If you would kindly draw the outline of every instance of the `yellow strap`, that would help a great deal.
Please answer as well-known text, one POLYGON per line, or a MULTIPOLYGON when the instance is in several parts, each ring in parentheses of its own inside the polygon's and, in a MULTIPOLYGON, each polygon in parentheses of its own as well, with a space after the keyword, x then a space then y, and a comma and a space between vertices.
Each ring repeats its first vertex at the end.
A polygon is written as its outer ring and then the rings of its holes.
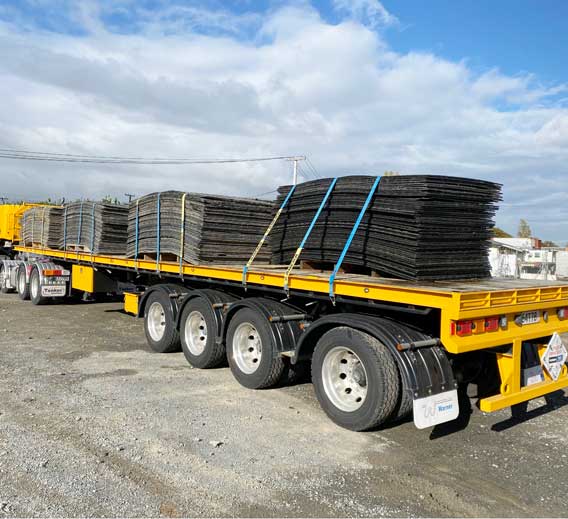
POLYGON ((296 251, 292 260, 285 273, 284 278, 284 286, 287 292, 288 292, 288 283, 290 274, 296 264, 297 261, 300 256, 303 249, 303 248, 299 247, 296 251))
POLYGON ((272 230, 274 226, 278 220, 282 212, 282 207, 277 212, 266 231, 246 265, 247 269, 251 266, 254 260, 260 251, 268 236, 272 230))

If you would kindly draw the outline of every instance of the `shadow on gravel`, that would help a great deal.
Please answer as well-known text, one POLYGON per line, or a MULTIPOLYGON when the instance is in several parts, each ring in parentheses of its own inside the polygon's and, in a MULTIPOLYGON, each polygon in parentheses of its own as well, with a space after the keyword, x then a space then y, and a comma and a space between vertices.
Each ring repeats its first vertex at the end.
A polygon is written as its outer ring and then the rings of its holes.
POLYGON ((499 432, 507 430, 514 426, 531 420, 555 410, 568 405, 568 399, 562 390, 560 390, 545 396, 546 404, 530 411, 528 411, 528 402, 526 402, 516 405, 511 408, 512 416, 505 420, 495 424, 490 428, 494 431, 499 432))
POLYGON ((467 428, 473 412, 471 401, 468 394, 468 385, 463 384, 458 387, 458 400, 460 412, 457 419, 450 422, 448 422, 435 426, 430 434, 430 440, 438 439, 461 431, 467 428))

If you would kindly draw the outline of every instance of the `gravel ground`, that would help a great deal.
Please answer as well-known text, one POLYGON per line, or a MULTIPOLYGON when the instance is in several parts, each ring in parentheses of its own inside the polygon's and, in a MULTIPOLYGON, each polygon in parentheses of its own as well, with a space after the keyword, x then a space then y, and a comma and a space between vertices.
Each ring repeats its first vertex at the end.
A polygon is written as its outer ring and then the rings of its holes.
POLYGON ((474 408, 466 428, 450 427, 419 431, 409 422, 374 433, 353 433, 337 427, 322 414, 310 384, 263 391, 249 391, 236 384, 228 369, 192 370, 181 353, 162 355, 152 353, 145 343, 142 322, 121 312, 119 303, 84 304, 35 307, 11 294, 0 296, 0 517, 9 516, 250 516, 472 516, 566 516, 567 507, 568 406, 562 393, 543 409, 544 399, 531 403, 526 421, 512 422, 508 411, 485 415, 474 408))

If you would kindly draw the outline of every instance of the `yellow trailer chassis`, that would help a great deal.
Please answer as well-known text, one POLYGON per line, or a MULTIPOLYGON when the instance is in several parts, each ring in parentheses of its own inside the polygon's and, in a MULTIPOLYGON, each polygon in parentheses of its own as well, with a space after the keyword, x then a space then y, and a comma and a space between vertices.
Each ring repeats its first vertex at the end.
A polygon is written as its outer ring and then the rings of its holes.
MULTIPOLYGON (((439 340, 448 353, 456 355, 483 350, 496 356, 501 380, 499 394, 480 400, 480 409, 485 412, 491 412, 545 395, 568 386, 567 365, 563 366, 560 376, 555 381, 545 369, 544 380, 524 387, 521 378, 521 351, 524 342, 537 343, 540 354, 544 352, 547 340, 555 333, 568 333, 568 300, 568 283, 519 280, 487 280, 467 282, 434 282, 422 283, 349 274, 337 274, 334 287, 337 300, 400 305, 412 308, 429 308, 439 311, 439 340), (528 312, 538 312, 539 321, 525 325, 519 317, 528 312), (456 334, 456 327, 467 322, 468 332, 456 334)), ((74 264, 73 287, 87 291, 93 286, 95 273, 101 269, 118 269, 187 281, 196 280, 228 283, 236 286, 242 284, 243 266, 209 265, 180 265, 175 261, 137 260, 121 257, 19 246, 15 249, 20 252, 46 257, 74 264)), ((329 293, 329 272, 295 269, 288 278, 289 293, 313 294, 322 297, 329 293)), ((261 287, 284 292, 286 280, 286 267, 258 266, 247 270, 246 285, 251 288, 261 287)), ((127 312, 135 313, 138 306, 138 294, 127 294, 125 300, 127 312)))

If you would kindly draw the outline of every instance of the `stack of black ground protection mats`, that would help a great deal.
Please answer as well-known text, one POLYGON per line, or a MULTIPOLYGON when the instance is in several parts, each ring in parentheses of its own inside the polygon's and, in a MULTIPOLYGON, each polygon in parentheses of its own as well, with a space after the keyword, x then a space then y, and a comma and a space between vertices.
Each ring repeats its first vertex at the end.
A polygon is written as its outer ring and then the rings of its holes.
POLYGON ((124 205, 87 201, 67 203, 64 208, 64 236, 62 242, 62 248, 69 250, 74 250, 96 254, 126 255, 126 249, 128 218, 128 206, 124 205))
MULTIPOLYGON (((261 200, 172 191, 153 193, 140 198, 130 204, 128 232, 128 257, 142 259, 144 255, 159 255, 165 259, 171 259, 163 256, 168 255, 192 264, 212 263, 217 264, 241 264, 246 263, 262 237, 271 220, 273 202, 261 200)), ((270 248, 267 244, 256 257, 259 263, 268 263, 270 258, 270 248)))
MULTIPOLYGON (((413 280, 477 279, 490 277, 488 254, 494 215, 501 199, 501 186, 490 182, 465 178, 431 175, 383 176, 344 260, 344 265, 371 270, 382 276, 413 280)), ((347 176, 339 178, 301 254, 300 259, 327 264, 326 268, 332 268, 338 259, 376 177, 364 176, 347 176)), ((271 242, 273 263, 289 264, 333 179, 323 179, 298 185, 273 230, 271 242)), ((292 186, 282 186, 274 207, 280 206, 292 186)))
POLYGON ((59 249, 63 232, 63 209, 58 207, 42 206, 37 206, 29 209, 24 212, 22 219, 22 227, 21 234, 24 245, 38 245, 44 248, 52 248, 59 249))

